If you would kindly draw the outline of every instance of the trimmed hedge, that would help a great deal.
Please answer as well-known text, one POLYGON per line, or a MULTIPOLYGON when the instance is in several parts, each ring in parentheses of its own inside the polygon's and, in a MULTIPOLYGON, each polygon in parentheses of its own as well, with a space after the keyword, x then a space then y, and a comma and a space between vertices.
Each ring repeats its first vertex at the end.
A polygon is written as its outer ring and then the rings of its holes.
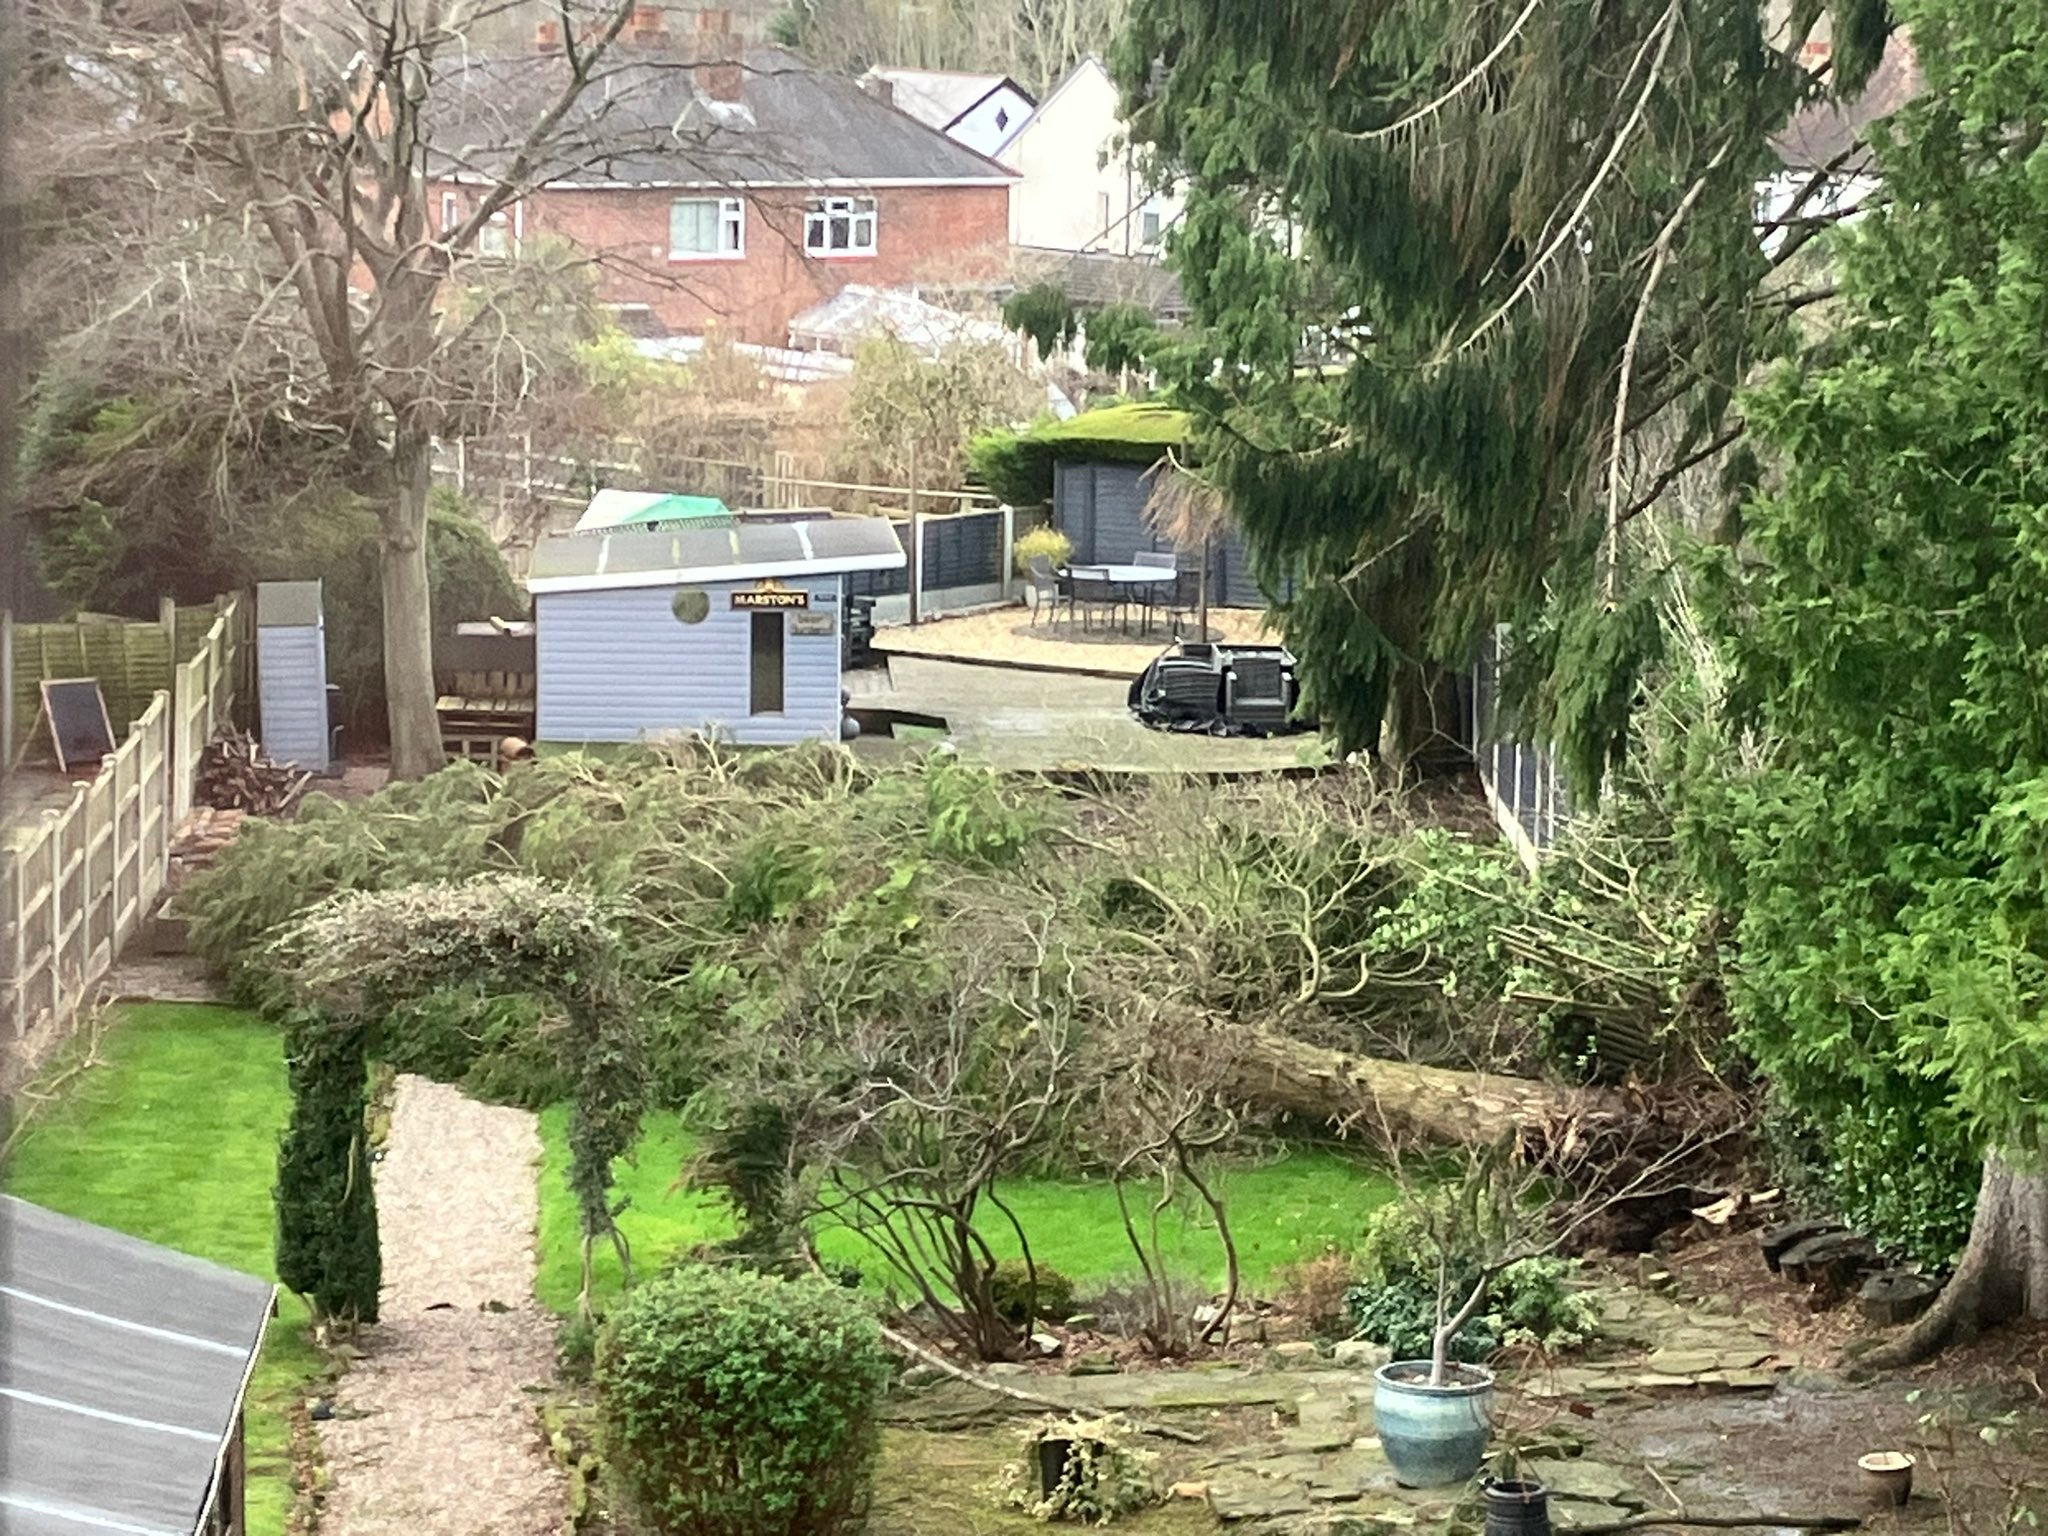
POLYGON ((595 1371, 611 1466, 651 1530, 670 1536, 831 1536, 863 1528, 879 1435, 879 1405, 891 1371, 876 1322, 854 1293, 810 1277, 792 1280, 738 1269, 686 1265, 634 1290, 608 1321, 599 1339, 595 1371))

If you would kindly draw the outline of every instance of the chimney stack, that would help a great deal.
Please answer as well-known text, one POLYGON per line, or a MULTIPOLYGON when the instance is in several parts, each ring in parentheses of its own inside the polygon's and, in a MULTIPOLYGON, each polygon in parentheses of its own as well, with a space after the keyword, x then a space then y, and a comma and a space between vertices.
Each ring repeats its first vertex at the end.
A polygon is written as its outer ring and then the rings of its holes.
POLYGON ((666 19, 663 9, 659 4, 641 3, 635 5, 625 32, 625 40, 634 45, 646 47, 659 47, 667 42, 666 19))
POLYGON ((730 10, 705 8, 698 11, 693 55, 695 84, 704 97, 713 102, 738 103, 744 98, 744 75, 741 47, 734 34, 730 10))
POLYGON ((560 22, 550 20, 537 23, 534 32, 534 48, 537 53, 554 53, 560 51, 562 46, 560 22))

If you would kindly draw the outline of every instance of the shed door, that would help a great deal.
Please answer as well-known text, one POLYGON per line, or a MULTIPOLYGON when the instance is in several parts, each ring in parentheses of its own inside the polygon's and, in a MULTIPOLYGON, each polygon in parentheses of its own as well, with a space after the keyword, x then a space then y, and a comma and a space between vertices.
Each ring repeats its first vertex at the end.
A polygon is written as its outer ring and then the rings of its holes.
POLYGON ((751 616, 750 714, 783 714, 785 706, 785 615, 779 611, 755 611, 751 616))

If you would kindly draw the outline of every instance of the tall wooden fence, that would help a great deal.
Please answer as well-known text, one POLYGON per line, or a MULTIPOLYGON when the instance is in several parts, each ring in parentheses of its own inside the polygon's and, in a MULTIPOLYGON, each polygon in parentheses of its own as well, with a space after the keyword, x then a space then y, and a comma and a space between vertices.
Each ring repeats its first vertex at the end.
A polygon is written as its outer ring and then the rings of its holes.
POLYGON ((0 1037, 15 1068, 30 1067, 68 1034, 96 984, 154 909, 168 879, 170 847, 177 826, 189 809, 199 760, 216 727, 228 723, 246 692, 242 678, 248 655, 247 604, 237 595, 220 603, 190 659, 173 667, 168 688, 156 692, 90 781, 73 785, 66 803, 0 832, 0 1037))

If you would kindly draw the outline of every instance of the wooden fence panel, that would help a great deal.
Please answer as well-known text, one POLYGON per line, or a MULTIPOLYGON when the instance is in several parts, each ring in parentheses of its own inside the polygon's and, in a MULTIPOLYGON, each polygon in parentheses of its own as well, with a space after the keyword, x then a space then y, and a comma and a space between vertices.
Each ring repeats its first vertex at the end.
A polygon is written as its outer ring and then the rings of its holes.
POLYGON ((13 1065, 31 1065, 68 1034, 94 987, 154 909, 168 879, 170 849, 176 829, 191 809, 197 765, 215 728, 229 723, 241 698, 247 635, 247 606, 233 596, 219 604, 190 657, 170 668, 170 689, 157 690, 92 781, 76 785, 66 805, 0 837, 0 1029, 13 1065))

